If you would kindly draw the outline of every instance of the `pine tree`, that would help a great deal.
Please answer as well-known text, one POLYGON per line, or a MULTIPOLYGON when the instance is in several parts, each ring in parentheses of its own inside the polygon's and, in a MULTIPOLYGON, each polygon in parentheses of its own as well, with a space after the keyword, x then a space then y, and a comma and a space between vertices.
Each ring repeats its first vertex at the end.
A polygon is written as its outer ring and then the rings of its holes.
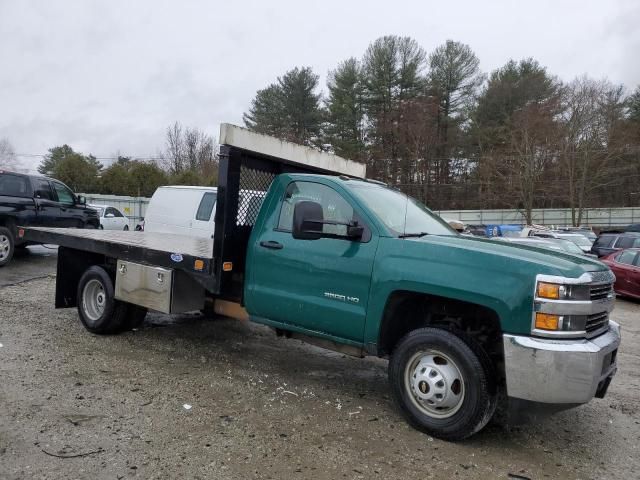
POLYGON ((319 77, 308 67, 300 68, 296 67, 277 79, 277 83, 257 92, 256 96, 252 101, 249 111, 243 115, 245 125, 256 132, 267 134, 289 141, 305 145, 319 145, 321 141, 321 128, 323 120, 323 113, 320 105, 321 95, 316 93, 319 77))
POLYGON ((346 158, 360 161, 364 161, 364 85, 360 66, 356 58, 351 58, 338 65, 336 69, 329 73, 328 82, 329 95, 326 102, 328 118, 327 135, 327 140, 332 146, 337 154, 346 158))
POLYGON ((423 71, 426 64, 426 54, 416 41, 408 37, 386 36, 378 39, 369 46, 363 58, 363 68, 365 91, 365 110, 369 124, 368 140, 370 145, 369 173, 372 177, 395 183, 402 177, 405 181, 409 180, 410 160, 406 150, 407 144, 399 140, 405 135, 408 124, 402 121, 403 116, 417 98, 424 94, 425 82, 423 71))

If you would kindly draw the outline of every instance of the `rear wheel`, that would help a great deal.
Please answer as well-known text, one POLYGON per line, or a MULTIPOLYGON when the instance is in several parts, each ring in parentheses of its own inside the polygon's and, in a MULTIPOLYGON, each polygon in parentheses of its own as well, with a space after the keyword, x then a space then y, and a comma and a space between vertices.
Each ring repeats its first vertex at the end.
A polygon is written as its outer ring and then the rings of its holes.
POLYGON ((13 235, 9 229, 5 227, 0 227, 0 267, 4 266, 10 262, 13 256, 15 248, 15 243, 13 235))
POLYGON ((433 328, 422 328, 409 333, 398 344, 389 363, 389 379, 394 396, 407 420, 416 428, 436 437, 448 440, 461 440, 475 433, 484 427, 492 417, 496 407, 496 392, 494 375, 490 360, 484 351, 470 339, 461 337, 449 331, 433 328))
POLYGON ((139 328, 143 323, 148 311, 147 308, 131 304, 128 304, 129 310, 127 319, 125 325, 125 329, 128 330, 139 328))
POLYGON ((77 307, 81 321, 88 331, 98 334, 112 334, 120 332, 125 328, 129 312, 129 304, 114 299, 114 290, 113 283, 109 275, 102 267, 93 266, 85 271, 80 280, 77 292, 77 307))

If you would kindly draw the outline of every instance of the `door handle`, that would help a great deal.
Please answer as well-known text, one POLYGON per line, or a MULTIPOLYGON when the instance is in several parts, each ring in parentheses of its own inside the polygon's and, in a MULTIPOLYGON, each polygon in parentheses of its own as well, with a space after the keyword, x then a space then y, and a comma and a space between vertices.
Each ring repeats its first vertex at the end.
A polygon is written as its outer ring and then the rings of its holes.
POLYGON ((274 249, 278 250, 283 248, 283 246, 281 243, 274 241, 261 241, 259 245, 265 248, 274 249))

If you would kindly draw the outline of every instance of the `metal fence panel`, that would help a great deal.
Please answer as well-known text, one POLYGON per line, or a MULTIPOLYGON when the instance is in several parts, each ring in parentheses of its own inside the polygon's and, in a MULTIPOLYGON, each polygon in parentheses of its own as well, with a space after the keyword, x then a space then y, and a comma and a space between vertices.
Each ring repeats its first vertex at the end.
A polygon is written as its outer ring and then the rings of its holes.
POLYGON ((136 197, 109 195, 96 194, 79 194, 86 197, 88 204, 102 205, 106 205, 114 207, 121 211, 128 219, 130 229, 134 229, 135 227, 144 217, 146 213, 146 209, 150 199, 145 197, 136 197))
MULTIPOLYGON (((516 210, 444 210, 436 212, 445 219, 459 220, 467 224, 525 224, 523 212, 516 210)), ((623 226, 635 223, 640 223, 640 207, 625 207, 623 208, 592 208, 584 210, 582 216, 582 225, 601 227, 623 226)), ((570 226, 572 222, 571 209, 533 209, 532 214, 533 223, 551 226, 570 226)))

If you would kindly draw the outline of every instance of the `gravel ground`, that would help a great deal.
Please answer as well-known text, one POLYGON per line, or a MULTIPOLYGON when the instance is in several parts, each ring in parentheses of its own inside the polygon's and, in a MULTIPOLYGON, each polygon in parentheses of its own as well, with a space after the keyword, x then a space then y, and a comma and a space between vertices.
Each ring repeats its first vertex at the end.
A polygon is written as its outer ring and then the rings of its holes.
POLYGON ((483 432, 462 443, 445 443, 413 430, 404 422, 391 400, 386 378, 386 362, 378 359, 361 360, 326 351, 296 341, 277 337, 267 328, 233 320, 205 320, 198 316, 149 316, 143 329, 109 337, 93 336, 83 329, 74 310, 53 309, 54 277, 48 277, 0 287, 0 479, 245 478, 496 478, 565 479, 638 478, 640 426, 640 304, 619 300, 613 317, 623 325, 623 343, 619 357, 619 371, 605 399, 520 426, 490 424, 483 432))

